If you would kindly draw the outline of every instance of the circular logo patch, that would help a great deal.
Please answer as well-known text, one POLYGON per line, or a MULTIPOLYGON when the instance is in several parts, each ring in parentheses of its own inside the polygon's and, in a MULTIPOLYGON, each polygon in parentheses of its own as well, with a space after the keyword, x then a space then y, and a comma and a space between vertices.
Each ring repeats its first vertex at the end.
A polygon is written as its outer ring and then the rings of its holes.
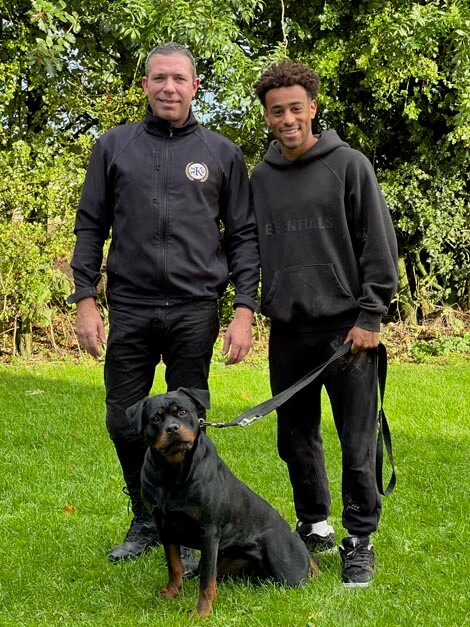
POLYGON ((186 165, 185 171, 187 178, 192 181, 198 181, 203 182, 207 180, 209 173, 208 167, 203 163, 195 162, 191 162, 186 165))

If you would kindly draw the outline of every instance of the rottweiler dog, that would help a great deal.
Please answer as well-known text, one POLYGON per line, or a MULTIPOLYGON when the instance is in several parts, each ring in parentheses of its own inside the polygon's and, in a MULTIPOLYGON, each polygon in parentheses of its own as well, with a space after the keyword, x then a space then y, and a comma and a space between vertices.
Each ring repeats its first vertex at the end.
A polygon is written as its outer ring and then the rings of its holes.
POLYGON ((180 555, 180 545, 200 549, 199 575, 200 579, 199 597, 195 613, 202 617, 209 617, 216 592, 216 577, 243 571, 290 586, 296 586, 317 572, 317 568, 300 536, 291 530, 288 523, 269 504, 235 476, 218 455, 215 446, 200 427, 200 416, 209 405, 208 391, 189 388, 177 388, 179 390, 141 400, 127 410, 128 419, 149 444, 142 470, 142 498, 156 520, 167 561, 170 579, 160 594, 166 598, 176 597, 182 586, 182 565, 180 555))

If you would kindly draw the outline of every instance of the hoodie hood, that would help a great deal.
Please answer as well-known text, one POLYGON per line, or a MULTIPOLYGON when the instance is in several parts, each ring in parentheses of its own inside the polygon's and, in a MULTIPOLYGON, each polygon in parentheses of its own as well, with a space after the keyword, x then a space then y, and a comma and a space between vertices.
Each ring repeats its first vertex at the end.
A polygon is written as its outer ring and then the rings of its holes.
POLYGON ((319 139, 312 147, 298 158, 292 161, 285 158, 281 153, 279 140, 275 140, 271 142, 264 157, 264 161, 277 168, 287 168, 294 165, 302 166, 318 158, 323 157, 337 148, 342 147, 350 147, 347 143, 341 140, 335 131, 328 130, 314 136, 319 139))

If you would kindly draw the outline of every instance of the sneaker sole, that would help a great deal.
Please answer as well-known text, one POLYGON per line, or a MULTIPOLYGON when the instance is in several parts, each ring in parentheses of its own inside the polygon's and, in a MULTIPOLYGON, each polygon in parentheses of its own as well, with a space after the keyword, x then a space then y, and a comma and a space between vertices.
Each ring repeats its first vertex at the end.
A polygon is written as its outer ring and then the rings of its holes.
POLYGON ((309 551, 312 556, 331 555, 336 554, 338 551, 338 546, 332 546, 334 547, 317 548, 313 551, 309 551))
POLYGON ((118 555, 119 556, 113 556, 109 552, 107 556, 109 563, 113 564, 117 564, 121 562, 129 562, 134 561, 147 554, 153 549, 160 545, 159 541, 154 544, 150 544, 143 548, 138 554, 134 553, 130 553, 118 555))
POLYGON ((370 586, 372 582, 343 582, 343 586, 347 588, 365 588, 370 586))

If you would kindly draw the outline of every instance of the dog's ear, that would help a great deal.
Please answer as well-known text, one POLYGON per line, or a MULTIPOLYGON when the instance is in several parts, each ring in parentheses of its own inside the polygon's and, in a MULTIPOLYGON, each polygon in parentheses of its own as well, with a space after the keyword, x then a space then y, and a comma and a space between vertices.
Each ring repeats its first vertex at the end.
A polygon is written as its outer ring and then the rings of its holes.
POLYGON ((134 428, 139 435, 143 435, 143 430, 146 424, 144 414, 144 410, 146 402, 149 397, 146 397, 128 408, 127 407, 126 414, 127 418, 129 422, 134 428))
POLYGON ((208 390, 193 388, 185 388, 181 387, 177 389, 177 393, 182 393, 190 397, 195 403, 198 410, 198 414, 204 413, 201 409, 205 410, 210 408, 210 394, 208 390))

